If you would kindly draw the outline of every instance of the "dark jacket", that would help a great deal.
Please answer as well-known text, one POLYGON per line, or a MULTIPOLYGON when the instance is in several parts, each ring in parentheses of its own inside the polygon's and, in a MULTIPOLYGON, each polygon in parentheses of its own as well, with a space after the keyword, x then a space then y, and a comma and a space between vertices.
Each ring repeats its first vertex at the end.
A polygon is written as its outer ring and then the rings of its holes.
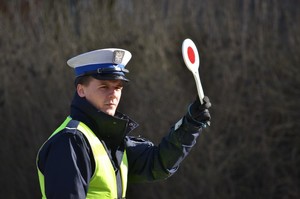
MULTIPOLYGON (((147 140, 140 137, 129 136, 129 133, 136 128, 138 124, 125 115, 118 112, 114 117, 97 110, 85 99, 85 98, 81 98, 76 93, 71 105, 71 119, 83 122, 94 132, 104 145, 114 167, 118 178, 119 186, 121 192, 120 184, 119 166, 125 148, 128 159, 128 182, 139 182, 152 181, 164 179, 174 174, 182 160, 186 157, 191 149, 196 144, 196 139, 199 135, 202 129, 191 124, 184 117, 170 129, 170 132, 163 138, 158 146, 147 140)), ((69 198, 71 192, 74 198, 85 198, 88 188, 89 182, 93 174, 95 165, 93 156, 90 145, 85 137, 81 132, 77 131, 72 132, 64 130, 49 139, 42 147, 38 155, 38 166, 45 177, 45 183, 47 198, 69 198)))

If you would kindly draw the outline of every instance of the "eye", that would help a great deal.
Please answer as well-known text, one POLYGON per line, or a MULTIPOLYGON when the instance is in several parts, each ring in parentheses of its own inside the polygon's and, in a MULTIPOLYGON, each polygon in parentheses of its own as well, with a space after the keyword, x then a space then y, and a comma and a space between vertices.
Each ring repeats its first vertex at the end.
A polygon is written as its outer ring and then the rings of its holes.
POLYGON ((115 89, 118 90, 122 90, 123 88, 123 86, 116 86, 115 89))
POLYGON ((121 83, 117 83, 119 84, 116 84, 114 88, 117 90, 122 90, 123 88, 123 84, 121 83))
POLYGON ((102 89, 107 89, 109 87, 106 85, 101 85, 97 88, 102 89))

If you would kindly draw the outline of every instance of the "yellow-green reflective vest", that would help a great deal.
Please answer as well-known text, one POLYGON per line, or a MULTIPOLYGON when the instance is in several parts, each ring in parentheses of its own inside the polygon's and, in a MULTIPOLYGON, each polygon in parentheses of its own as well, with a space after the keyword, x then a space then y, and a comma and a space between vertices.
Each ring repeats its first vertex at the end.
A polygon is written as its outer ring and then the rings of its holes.
MULTIPOLYGON (((80 122, 77 128, 80 131, 85 135, 89 142, 92 149, 93 154, 95 161, 95 170, 93 175, 90 181, 88 190, 86 199, 114 199, 118 198, 117 193, 117 186, 116 175, 113 166, 109 157, 103 145, 96 135, 91 131, 89 127, 87 127, 84 123, 80 122)), ((126 194, 127 185, 127 181, 128 165, 126 153, 125 151, 124 153, 120 167, 121 176, 122 184, 122 197, 125 198, 126 194)), ((44 179, 44 176, 38 168, 39 181, 43 199, 46 199, 44 179)), ((54 135, 64 129, 72 119, 68 116, 67 119, 62 123, 60 127, 55 130, 53 134, 48 138, 50 139, 54 135)))

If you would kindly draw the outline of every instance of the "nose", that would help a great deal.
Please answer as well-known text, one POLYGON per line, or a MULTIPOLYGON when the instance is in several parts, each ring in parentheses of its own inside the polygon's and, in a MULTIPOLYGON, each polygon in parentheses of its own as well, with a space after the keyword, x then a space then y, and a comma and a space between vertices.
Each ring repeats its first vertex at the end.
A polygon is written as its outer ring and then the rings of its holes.
POLYGON ((116 98, 117 94, 117 90, 113 88, 112 87, 109 91, 109 95, 110 99, 116 98))

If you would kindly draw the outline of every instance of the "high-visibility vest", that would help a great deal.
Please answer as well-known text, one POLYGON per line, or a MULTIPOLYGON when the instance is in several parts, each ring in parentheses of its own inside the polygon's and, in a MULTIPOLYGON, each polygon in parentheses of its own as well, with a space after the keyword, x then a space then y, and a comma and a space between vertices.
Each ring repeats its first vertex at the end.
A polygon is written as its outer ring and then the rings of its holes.
MULTIPOLYGON (((84 123, 80 122, 75 128, 82 132, 88 140, 92 150, 95 162, 95 170, 93 175, 90 181, 86 198, 89 199, 94 199, 98 198, 105 199, 114 199, 118 198, 117 183, 115 171, 110 159, 103 145, 96 135, 95 135, 84 123)), ((121 162, 120 169, 122 184, 122 198, 125 198, 126 195, 127 183, 128 165, 126 151, 124 151, 123 157, 121 162)), ((58 133, 67 127, 69 128, 68 124, 72 120, 71 117, 67 117, 67 118, 54 132, 49 138, 48 140, 54 135, 58 133)), ((38 167, 38 172, 41 190, 43 199, 46 199, 44 179, 44 176, 38 167)))

